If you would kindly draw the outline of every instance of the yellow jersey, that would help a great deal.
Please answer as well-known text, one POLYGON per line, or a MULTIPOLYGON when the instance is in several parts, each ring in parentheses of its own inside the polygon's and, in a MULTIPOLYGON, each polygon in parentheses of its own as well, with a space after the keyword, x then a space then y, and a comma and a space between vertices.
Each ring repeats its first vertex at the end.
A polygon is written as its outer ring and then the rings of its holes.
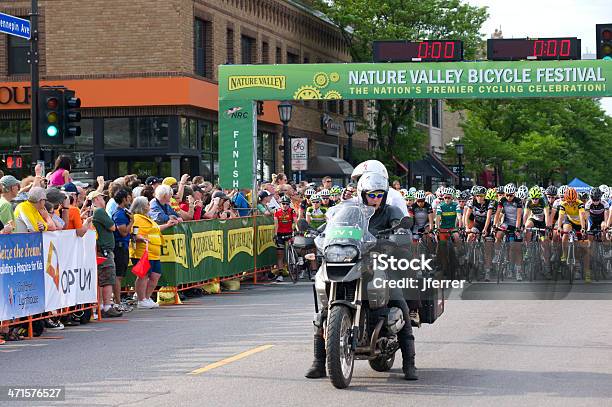
POLYGON ((559 219, 566 215, 568 220, 573 224, 580 225, 580 219, 584 210, 584 203, 580 200, 578 200, 572 204, 565 201, 562 201, 559 207, 559 219))

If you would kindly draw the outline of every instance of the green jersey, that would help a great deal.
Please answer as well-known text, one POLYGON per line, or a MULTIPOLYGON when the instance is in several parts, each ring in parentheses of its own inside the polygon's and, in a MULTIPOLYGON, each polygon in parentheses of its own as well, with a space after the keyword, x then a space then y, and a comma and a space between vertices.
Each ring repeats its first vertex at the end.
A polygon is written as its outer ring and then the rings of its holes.
POLYGON ((316 210, 313 206, 309 206, 306 211, 307 218, 310 217, 310 226, 316 229, 317 228, 326 222, 326 214, 327 208, 321 206, 316 210))
POLYGON ((452 202, 448 204, 445 202, 443 202, 438 205, 437 210, 437 215, 441 216, 440 223, 440 229, 452 229, 456 227, 456 222, 457 216, 461 214, 461 209, 457 202, 452 202))

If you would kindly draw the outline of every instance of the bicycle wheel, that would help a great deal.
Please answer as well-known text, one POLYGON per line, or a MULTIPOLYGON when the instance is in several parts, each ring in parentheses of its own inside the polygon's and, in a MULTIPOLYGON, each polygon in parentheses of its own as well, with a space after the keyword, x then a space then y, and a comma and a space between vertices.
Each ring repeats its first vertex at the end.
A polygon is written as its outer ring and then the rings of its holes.
POLYGON ((287 268, 289 276, 292 282, 295 283, 298 281, 299 275, 299 267, 297 264, 297 254, 293 246, 288 243, 287 242, 285 246, 286 260, 287 268))

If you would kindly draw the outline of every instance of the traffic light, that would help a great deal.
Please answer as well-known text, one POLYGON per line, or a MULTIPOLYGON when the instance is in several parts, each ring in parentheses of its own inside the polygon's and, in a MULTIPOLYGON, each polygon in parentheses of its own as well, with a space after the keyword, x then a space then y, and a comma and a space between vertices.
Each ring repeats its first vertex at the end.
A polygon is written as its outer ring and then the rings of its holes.
POLYGON ((63 108, 64 116, 63 120, 64 128, 64 144, 71 145, 75 144, 75 138, 81 135, 81 127, 78 125, 81 119, 81 115, 80 110, 81 102, 80 98, 75 97, 75 91, 66 89, 64 92, 64 110, 63 108))
POLYGON ((597 59, 612 60, 612 23, 608 24, 596 24, 596 39, 597 59))
POLYGON ((38 108, 39 142, 40 145, 59 145, 63 144, 63 108, 64 104, 63 95, 63 89, 47 88, 40 88, 38 108))

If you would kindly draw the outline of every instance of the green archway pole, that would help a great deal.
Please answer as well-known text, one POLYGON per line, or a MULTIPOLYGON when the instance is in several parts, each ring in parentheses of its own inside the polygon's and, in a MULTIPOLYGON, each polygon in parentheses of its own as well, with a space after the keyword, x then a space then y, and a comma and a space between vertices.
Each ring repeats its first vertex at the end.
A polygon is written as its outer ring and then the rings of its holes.
POLYGON ((220 185, 225 188, 251 188, 255 186, 257 157, 256 152, 257 123, 254 113, 254 100, 411 99, 456 99, 583 97, 612 97, 612 62, 601 60, 581 60, 575 61, 502 61, 435 63, 320 64, 288 65, 223 65, 219 67, 219 149, 220 185))

